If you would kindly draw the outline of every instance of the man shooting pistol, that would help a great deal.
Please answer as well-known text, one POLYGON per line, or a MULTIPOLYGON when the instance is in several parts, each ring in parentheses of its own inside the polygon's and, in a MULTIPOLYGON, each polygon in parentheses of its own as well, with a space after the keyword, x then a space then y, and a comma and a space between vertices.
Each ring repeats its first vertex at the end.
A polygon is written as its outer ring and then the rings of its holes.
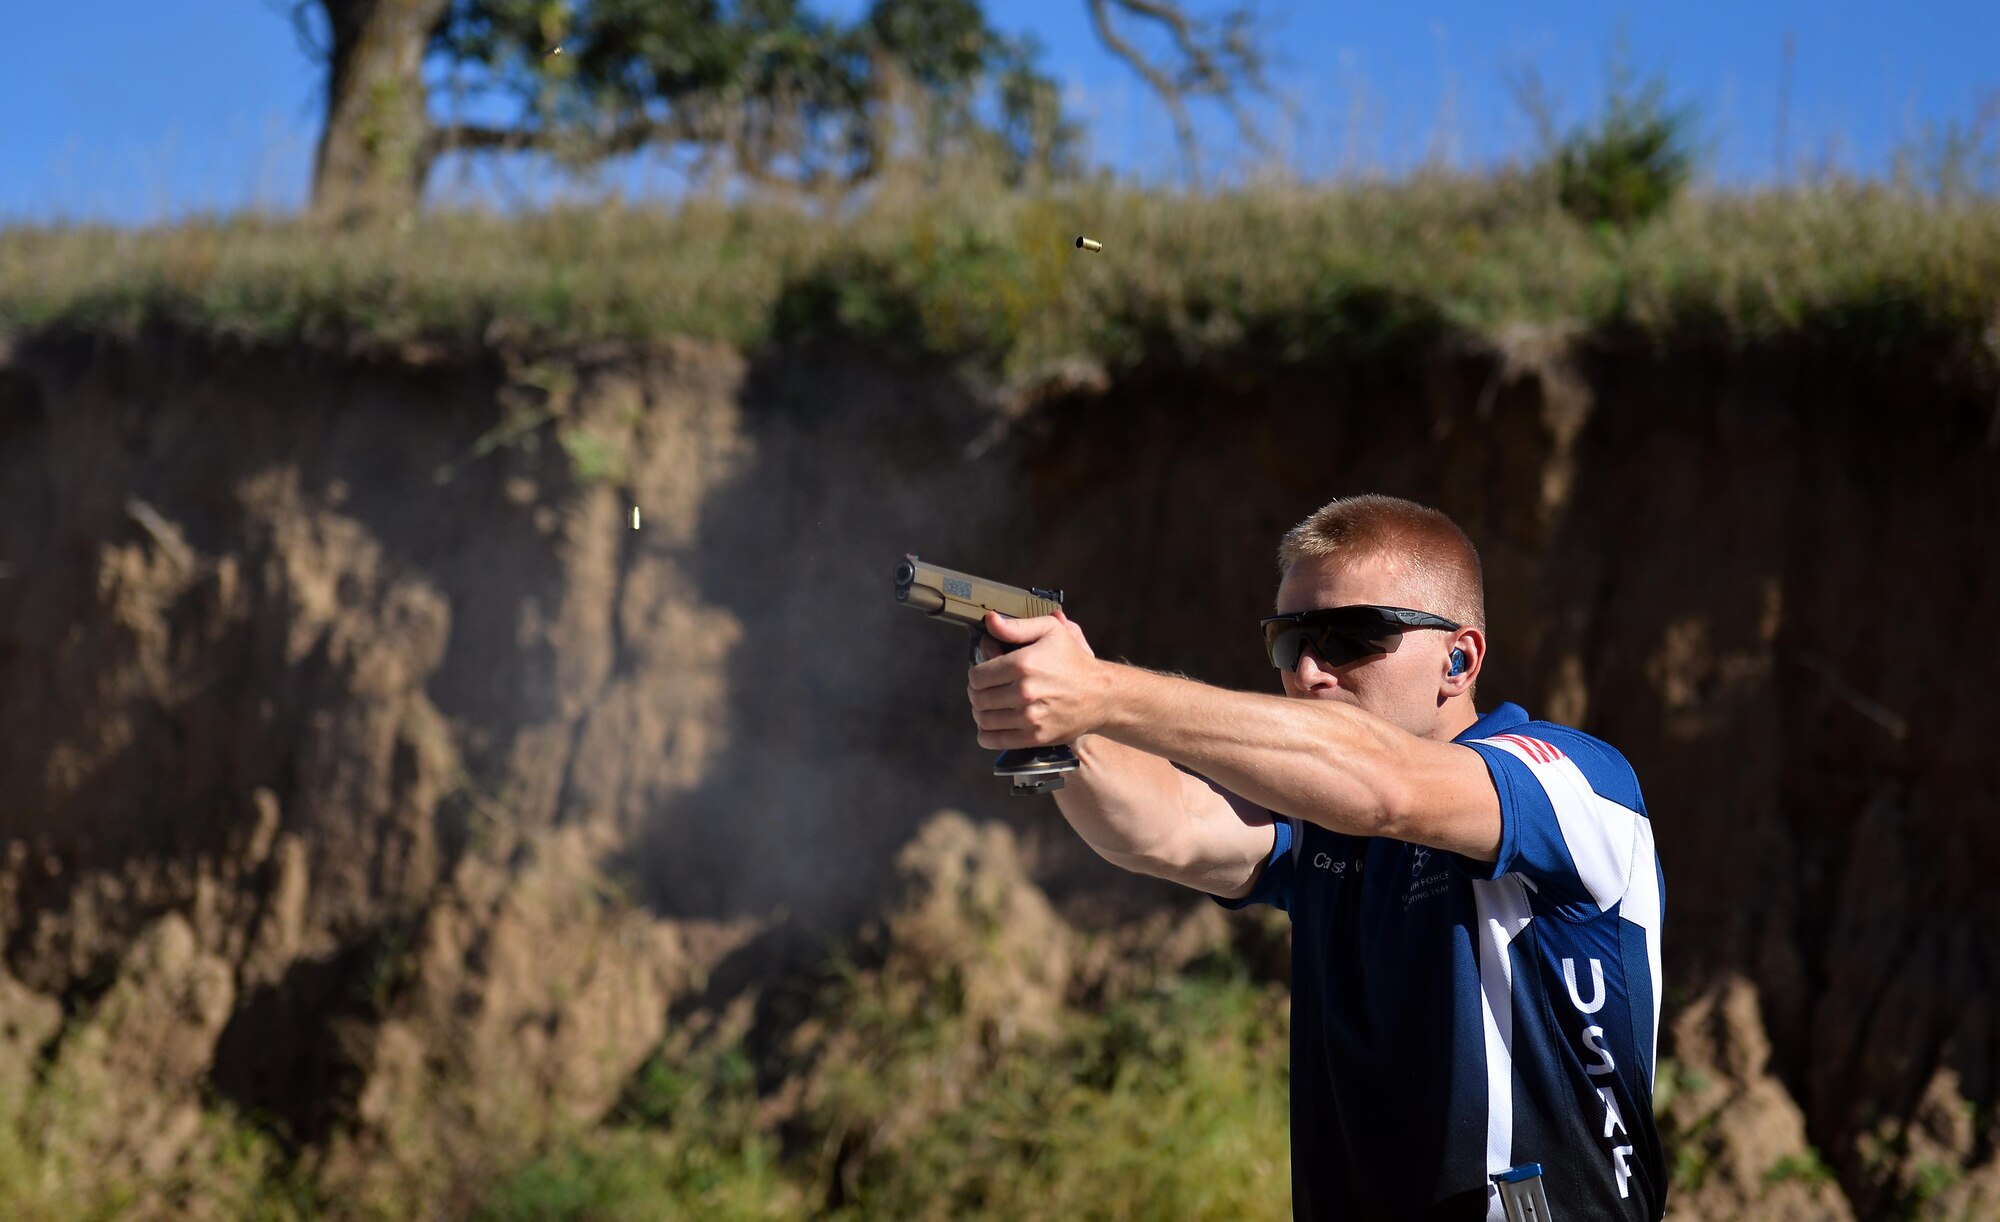
MULTIPOLYGON (((900 602, 945 623, 969 630, 972 664, 984 661, 981 651, 986 615, 997 614, 1014 620, 1054 615, 1061 619, 1064 593, 1060 590, 1015 587, 926 563, 912 553, 896 568, 895 597, 900 602)), ((1012 779, 1011 792, 1017 796, 1033 796, 1062 788, 1064 775, 1080 766, 1068 744, 1004 750, 995 760, 994 774, 1012 779)))
POLYGON ((1243 645, 1269 659, 1277 691, 1235 691, 1099 658, 1056 600, 1037 614, 1029 595, 910 562, 899 575, 906 602, 985 633, 965 690, 980 744, 1012 757, 1057 743, 1075 751, 1054 805, 1086 844, 1111 864, 1204 891, 1229 908, 1268 903, 1291 918, 1291 1168, 1294 1217, 1317 1222, 1534 1222, 1598 1220, 1657 1222, 1664 1214, 1669 1168, 1654 1117, 1654 1070, 1663 978, 1664 877, 1635 769, 1611 743, 1504 702, 1480 712, 1474 693, 1489 652, 1481 562, 1471 539, 1442 511, 1394 497, 1366 494, 1331 501, 1290 530, 1277 546, 1277 586, 1269 613, 1243 625, 1243 645))

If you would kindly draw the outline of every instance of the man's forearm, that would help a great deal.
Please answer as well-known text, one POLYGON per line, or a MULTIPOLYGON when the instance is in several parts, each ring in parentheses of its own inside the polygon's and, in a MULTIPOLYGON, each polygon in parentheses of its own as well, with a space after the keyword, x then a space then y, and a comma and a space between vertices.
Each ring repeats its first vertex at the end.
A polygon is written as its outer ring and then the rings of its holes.
POLYGON ((1246 894, 1270 848, 1272 834, 1264 823, 1247 820, 1223 795, 1159 757, 1098 735, 1084 735, 1073 744, 1082 766, 1054 796, 1065 818, 1092 849, 1115 865, 1228 897, 1246 894))
POLYGON ((1105 663, 1111 714, 1099 733, 1132 749, 1178 762, 1260 807, 1356 834, 1373 835, 1390 831, 1396 805, 1387 785, 1395 743, 1381 722, 1345 705, 1231 691, 1115 663, 1105 663))

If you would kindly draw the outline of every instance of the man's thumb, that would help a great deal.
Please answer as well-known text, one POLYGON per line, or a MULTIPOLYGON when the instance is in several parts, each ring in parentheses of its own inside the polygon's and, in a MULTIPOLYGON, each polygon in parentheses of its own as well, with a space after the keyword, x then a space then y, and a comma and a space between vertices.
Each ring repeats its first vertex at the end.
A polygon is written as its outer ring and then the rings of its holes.
POLYGON ((1016 645, 1031 642, 1045 633, 1047 627, 1035 625, 1032 621, 1008 618, 996 612, 989 612, 985 617, 984 628, 988 635, 1004 644, 1016 645))

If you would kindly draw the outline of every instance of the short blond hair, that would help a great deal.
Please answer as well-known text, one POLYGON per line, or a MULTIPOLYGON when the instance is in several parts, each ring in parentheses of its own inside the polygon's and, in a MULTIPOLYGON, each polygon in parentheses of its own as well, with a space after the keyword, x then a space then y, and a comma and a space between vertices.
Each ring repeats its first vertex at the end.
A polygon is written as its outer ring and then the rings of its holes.
POLYGON ((1280 578, 1296 563, 1305 559, 1347 561, 1378 555, 1406 569, 1429 605, 1414 608, 1438 614, 1469 627, 1485 628, 1483 577, 1479 555, 1467 535, 1444 513, 1408 500, 1377 494, 1366 494, 1333 500, 1287 532, 1277 552, 1280 578))

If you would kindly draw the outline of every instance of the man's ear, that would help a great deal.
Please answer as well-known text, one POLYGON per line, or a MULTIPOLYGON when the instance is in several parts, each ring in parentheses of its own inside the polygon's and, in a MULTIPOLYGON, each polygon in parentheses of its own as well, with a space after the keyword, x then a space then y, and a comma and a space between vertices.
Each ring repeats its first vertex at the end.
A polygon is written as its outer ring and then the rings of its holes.
POLYGON ((1485 650, 1484 634, 1480 629, 1468 627, 1456 631, 1448 644, 1443 676, 1441 682, 1443 694, 1448 697, 1463 694, 1471 690, 1483 665, 1485 650))

